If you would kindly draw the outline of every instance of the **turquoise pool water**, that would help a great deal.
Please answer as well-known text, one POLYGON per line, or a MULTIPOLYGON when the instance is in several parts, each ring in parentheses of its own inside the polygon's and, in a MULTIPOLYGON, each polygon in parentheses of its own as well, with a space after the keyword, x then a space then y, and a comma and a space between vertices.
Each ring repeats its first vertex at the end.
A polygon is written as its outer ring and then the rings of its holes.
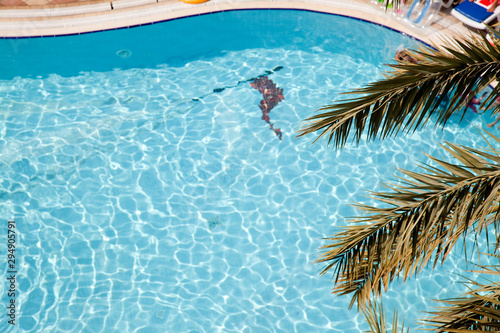
MULTIPOLYGON (((367 327, 357 312, 347 310, 350 298, 332 296, 330 277, 318 277, 321 266, 313 263, 323 240, 356 212, 347 204, 357 201, 370 203, 363 190, 380 189, 378 181, 390 179, 396 167, 413 169, 415 161, 426 161, 423 152, 436 155, 443 151, 437 145, 445 140, 476 146, 482 141, 472 126, 482 126, 483 119, 471 117, 459 126, 454 120, 442 131, 430 127, 409 136, 334 150, 322 144, 311 145, 312 137, 299 140, 293 138, 301 120, 311 115, 314 110, 339 98, 338 94, 380 78, 384 63, 391 62, 398 45, 413 46, 416 41, 383 27, 343 17, 296 10, 251 10, 216 13, 134 28, 65 37, 0 40, 0 123, 0 218, 15 219, 19 234, 17 242, 18 315, 15 329, 0 316, 0 330, 35 332, 358 332, 367 327), (271 107, 262 107, 263 94, 255 85, 266 77, 267 86, 282 91, 283 99, 271 107), (281 130, 281 138, 270 127, 281 130)), ((465 290, 458 282, 462 258, 457 252, 440 270, 424 272, 419 278, 389 289, 385 302, 389 309, 395 307, 411 322, 432 304, 427 298, 444 298, 465 290)), ((6 312, 8 284, 1 283, 1 314, 6 312)), ((0 261, 5 263, 7 239, 2 235, 0 261)))

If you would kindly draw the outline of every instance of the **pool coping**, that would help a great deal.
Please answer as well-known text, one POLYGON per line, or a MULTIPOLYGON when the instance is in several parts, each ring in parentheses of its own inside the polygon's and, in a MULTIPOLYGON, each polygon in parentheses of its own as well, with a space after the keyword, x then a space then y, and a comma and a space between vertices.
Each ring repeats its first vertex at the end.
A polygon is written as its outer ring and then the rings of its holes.
POLYGON ((0 37, 9 38, 19 38, 76 34, 130 27, 143 25, 190 16, 230 10, 255 9, 301 9, 341 15, 369 21, 395 30, 431 44, 441 44, 443 36, 462 36, 471 31, 445 13, 439 17, 437 24, 424 29, 413 26, 401 19, 387 13, 366 0, 323 0, 293 1, 213 0, 197 5, 187 4, 177 0, 118 0, 107 2, 92 2, 84 4, 21 9, 17 8, 0 9, 0 37))

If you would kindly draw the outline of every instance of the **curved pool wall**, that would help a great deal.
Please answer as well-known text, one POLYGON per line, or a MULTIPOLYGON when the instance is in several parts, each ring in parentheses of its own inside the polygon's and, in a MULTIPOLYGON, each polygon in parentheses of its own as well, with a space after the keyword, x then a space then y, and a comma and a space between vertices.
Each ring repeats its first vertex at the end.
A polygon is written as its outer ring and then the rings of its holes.
MULTIPOLYGON (((349 18, 304 11, 250 10, 216 13, 134 28, 63 37, 1 40, 2 49, 11 50, 1 54, 0 109, 0 217, 15 218, 18 228, 18 278, 19 330, 31 332, 358 332, 367 327, 356 311, 348 311, 349 297, 332 296, 330 277, 318 277, 321 265, 313 264, 323 240, 355 212, 348 204, 357 201, 372 203, 363 190, 380 190, 378 183, 392 177, 395 167, 415 169, 415 161, 426 161, 424 152, 438 157, 444 150, 437 145, 445 140, 475 147, 483 140, 474 130, 484 120, 470 116, 460 125, 453 121, 442 131, 429 126, 411 135, 334 150, 321 143, 311 146, 312 139, 294 139, 299 123, 316 109, 338 98, 338 94, 380 78, 384 63, 391 62, 398 45, 413 46, 416 41, 386 28, 349 18), (268 113, 271 123, 283 133, 280 139, 265 121, 255 80, 266 74, 285 98, 268 113)), ((442 268, 424 272, 417 278, 390 288, 384 301, 389 310, 396 308, 410 323, 431 307, 428 299, 454 296, 465 290, 454 273, 463 273, 463 256, 456 250, 442 268)), ((2 313, 6 311, 5 284, 0 284, 2 313)), ((15 331, 1 318, 0 331, 15 331)), ((0 252, 6 253, 5 242, 0 243, 0 252)))
POLYGON ((319 47, 331 52, 337 52, 347 49, 351 49, 354 57, 360 57, 366 61, 387 62, 391 59, 391 50, 406 37, 386 38, 383 36, 395 36, 390 30, 381 27, 365 30, 348 17, 336 16, 336 22, 325 18, 332 14, 317 13, 301 10, 269 10, 238 10, 187 17, 128 29, 127 28, 105 31, 68 36, 0 39, 0 79, 9 79, 16 76, 27 77, 45 76, 54 73, 63 76, 72 76, 82 72, 94 72, 108 71, 113 69, 152 68, 160 64, 179 66, 193 59, 205 59, 219 55, 226 50, 241 50, 251 48, 275 48, 282 47, 300 49, 319 47), (382 41, 383 45, 375 45, 367 51, 349 47, 351 42, 371 44, 376 40, 382 41), (347 44, 342 44, 331 42, 342 36, 347 44), (120 51, 130 52, 128 57, 120 56, 120 51), (295 32, 299 32, 303 37, 296 37, 295 32), (289 15, 296 11, 301 15, 289 15), (319 21, 313 17, 323 17, 319 21))

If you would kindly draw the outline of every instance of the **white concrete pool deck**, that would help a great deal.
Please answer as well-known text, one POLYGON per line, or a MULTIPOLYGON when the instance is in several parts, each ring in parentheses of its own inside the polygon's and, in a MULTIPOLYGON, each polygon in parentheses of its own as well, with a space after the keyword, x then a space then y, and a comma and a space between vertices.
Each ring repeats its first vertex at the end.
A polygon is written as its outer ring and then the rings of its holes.
POLYGON ((449 14, 450 9, 442 9, 436 22, 432 25, 424 29, 412 26, 378 8, 366 0, 321 0, 293 1, 213 0, 197 5, 187 4, 177 0, 117 0, 109 2, 72 3, 60 5, 13 7, 0 7, 0 37, 13 37, 46 36, 65 34, 71 34, 109 29, 132 26, 181 17, 224 10, 255 8, 285 8, 304 9, 339 14, 371 21, 403 32, 426 42, 437 43, 441 40, 442 36, 464 36, 472 32, 449 14))

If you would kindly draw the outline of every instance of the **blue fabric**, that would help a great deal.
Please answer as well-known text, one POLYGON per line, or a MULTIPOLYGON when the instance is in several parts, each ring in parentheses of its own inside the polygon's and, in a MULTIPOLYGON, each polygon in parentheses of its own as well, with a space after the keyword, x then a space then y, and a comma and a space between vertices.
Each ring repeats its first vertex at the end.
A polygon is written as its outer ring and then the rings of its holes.
POLYGON ((480 23, 490 17, 494 13, 489 13, 486 8, 477 4, 473 2, 469 2, 468 0, 465 0, 454 9, 461 14, 474 21, 480 23))

